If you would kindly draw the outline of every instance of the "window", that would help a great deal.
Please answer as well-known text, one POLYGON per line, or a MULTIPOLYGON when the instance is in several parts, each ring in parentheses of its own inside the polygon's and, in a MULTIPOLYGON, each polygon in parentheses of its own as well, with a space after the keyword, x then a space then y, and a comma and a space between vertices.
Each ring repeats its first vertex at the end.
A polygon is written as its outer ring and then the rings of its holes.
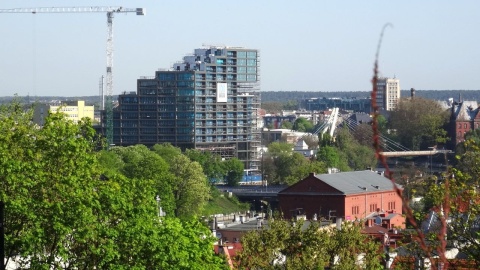
POLYGON ((193 74, 191 73, 178 73, 177 76, 177 80, 193 80, 193 74))
POLYGON ((464 127, 466 130, 467 128, 467 124, 465 122, 464 127))
POLYGON ((247 54, 247 58, 256 58, 257 55, 255 51, 248 51, 247 54))
POLYGON ((160 81, 171 81, 175 80, 175 74, 173 73, 158 73, 158 77, 160 81))
POLYGON ((370 212, 374 212, 377 211, 377 205, 375 202, 374 204, 370 204, 370 212))
POLYGON ((256 60, 254 59, 248 59, 247 62, 247 66, 256 66, 256 60))
POLYGON ((153 80, 140 80, 139 83, 140 86, 157 86, 157 81, 153 80))
POLYGON ((359 210, 359 206, 353 206, 352 209, 352 215, 358 215, 360 213, 359 210))
POLYGON ((391 201, 393 202, 389 202, 388 205, 388 210, 394 210, 395 208, 395 201, 391 201))

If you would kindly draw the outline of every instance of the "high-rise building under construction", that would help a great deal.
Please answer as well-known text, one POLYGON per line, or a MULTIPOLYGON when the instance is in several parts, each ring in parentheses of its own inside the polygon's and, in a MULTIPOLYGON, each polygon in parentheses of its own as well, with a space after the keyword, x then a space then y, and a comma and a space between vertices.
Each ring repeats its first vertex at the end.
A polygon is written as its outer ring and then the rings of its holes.
POLYGON ((259 54, 258 50, 235 47, 212 46, 193 50, 195 54, 185 56, 182 61, 174 64, 171 70, 157 70, 154 77, 143 77, 137 80, 137 92, 119 94, 118 106, 113 111, 113 144, 122 146, 138 144, 151 145, 162 143, 169 143, 183 149, 195 149, 212 152, 220 155, 224 158, 236 157, 244 162, 245 169, 259 170, 260 128, 258 118, 258 111, 260 107, 259 62, 259 54))

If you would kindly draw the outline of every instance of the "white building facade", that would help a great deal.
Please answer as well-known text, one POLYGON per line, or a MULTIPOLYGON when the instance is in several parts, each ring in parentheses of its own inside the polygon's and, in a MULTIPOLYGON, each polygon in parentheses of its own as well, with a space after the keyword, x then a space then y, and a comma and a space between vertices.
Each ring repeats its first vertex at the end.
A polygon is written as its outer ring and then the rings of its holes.
POLYGON ((396 107, 400 98, 400 84, 399 79, 395 78, 377 78, 377 93, 376 102, 379 108, 388 111, 394 110, 396 107))

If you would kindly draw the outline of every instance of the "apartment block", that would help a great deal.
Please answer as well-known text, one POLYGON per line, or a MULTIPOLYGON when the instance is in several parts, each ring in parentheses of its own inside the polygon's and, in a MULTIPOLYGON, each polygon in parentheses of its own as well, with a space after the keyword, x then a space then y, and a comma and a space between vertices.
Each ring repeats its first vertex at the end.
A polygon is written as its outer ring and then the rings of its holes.
POLYGON ((84 117, 88 117, 92 122, 94 119, 94 106, 89 106, 85 105, 85 101, 67 101, 67 102, 52 104, 36 104, 34 108, 34 112, 33 121, 40 126, 44 126, 46 116, 51 112, 59 112, 65 114, 66 118, 76 123, 84 117))
POLYGON ((377 93, 376 102, 379 108, 382 110, 390 111, 395 109, 397 105, 401 95, 400 88, 400 83, 399 79, 393 78, 377 78, 377 93))

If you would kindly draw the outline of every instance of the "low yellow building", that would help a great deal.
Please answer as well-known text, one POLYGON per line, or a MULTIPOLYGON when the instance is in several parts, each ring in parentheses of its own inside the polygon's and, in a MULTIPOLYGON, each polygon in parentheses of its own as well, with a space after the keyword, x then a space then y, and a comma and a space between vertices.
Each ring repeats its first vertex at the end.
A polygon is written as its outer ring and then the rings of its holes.
POLYGON ((94 118, 94 106, 86 106, 84 101, 68 101, 63 104, 59 105, 41 104, 37 104, 35 107, 33 121, 42 127, 45 123, 45 119, 49 112, 55 113, 57 111, 65 114, 67 119, 72 121, 76 123, 83 118, 86 117, 90 118, 93 122, 94 118))

